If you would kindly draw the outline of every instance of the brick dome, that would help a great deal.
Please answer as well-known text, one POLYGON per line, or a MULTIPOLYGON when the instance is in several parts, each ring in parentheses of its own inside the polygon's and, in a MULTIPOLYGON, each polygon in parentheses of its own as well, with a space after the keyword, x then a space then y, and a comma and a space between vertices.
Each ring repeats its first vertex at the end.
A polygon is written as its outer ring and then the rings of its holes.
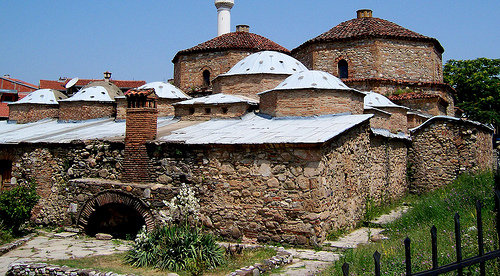
POLYGON ((191 48, 179 51, 173 59, 174 64, 180 55, 204 52, 211 52, 225 50, 248 50, 253 52, 266 51, 266 50, 286 53, 290 53, 289 50, 274 42, 262 36, 253 33, 245 32, 232 32, 214 38, 191 48))
POLYGON ((326 32, 312 39, 307 41, 292 51, 293 52, 310 44, 321 42, 345 41, 363 38, 384 38, 432 42, 436 48, 441 54, 444 50, 439 41, 434 38, 428 37, 412 31, 387 20, 373 17, 362 17, 343 22, 326 32))

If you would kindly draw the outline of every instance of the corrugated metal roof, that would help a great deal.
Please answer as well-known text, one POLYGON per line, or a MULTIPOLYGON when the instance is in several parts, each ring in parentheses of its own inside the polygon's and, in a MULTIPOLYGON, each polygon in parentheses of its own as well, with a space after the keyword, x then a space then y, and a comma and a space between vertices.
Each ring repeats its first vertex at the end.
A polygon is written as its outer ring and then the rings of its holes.
POLYGON ((158 138, 159 141, 184 143, 187 144, 277 144, 286 143, 297 144, 323 143, 374 116, 370 114, 358 115, 348 115, 344 114, 307 117, 294 117, 268 118, 251 113, 246 115, 239 119, 213 120, 174 131, 169 135, 158 138))
POLYGON ((274 51, 264 51, 255 53, 245 58, 232 67, 228 72, 221 76, 237 75, 260 74, 280 74, 291 75, 297 72, 308 70, 303 64, 294 58, 286 54, 274 51))
POLYGON ((183 101, 173 104, 176 105, 184 105, 203 104, 210 105, 208 104, 214 105, 219 104, 242 103, 254 104, 258 104, 258 101, 251 99, 247 97, 236 95, 229 95, 221 93, 217 93, 219 94, 215 94, 183 101))
POLYGON ((141 86, 137 89, 144 89, 153 88, 158 96, 159 98, 174 99, 190 99, 191 97, 187 95, 179 89, 173 85, 169 83, 165 82, 152 82, 141 86))
POLYGON ((44 104, 57 105, 59 100, 65 99, 68 97, 59 91, 51 89, 41 89, 33 92, 32 92, 25 97, 11 104, 44 104))
POLYGON ((432 122, 441 120, 448 121, 456 121, 468 124, 471 124, 476 126, 485 128, 491 131, 492 132, 495 130, 492 126, 480 123, 480 122, 469 120, 448 116, 435 116, 425 121, 425 122, 418 126, 408 130, 412 133, 432 123, 432 122))
MULTIPOLYGON (((75 123, 59 122, 55 119, 47 119, 31 123, 23 124, 14 124, 4 121, 0 121, 0 144, 15 144, 23 142, 30 143, 68 143, 72 141, 81 141, 98 139, 99 140, 124 140, 126 121, 116 122, 112 119, 100 119, 83 121, 75 123)), ((158 128, 178 122, 178 120, 173 120, 171 117, 158 119, 158 128)))
POLYGON ((349 90, 356 91, 360 93, 364 93, 354 89, 350 88, 346 85, 338 78, 326 72, 311 70, 296 73, 287 78, 275 88, 270 90, 259 93, 259 94, 263 94, 271 91, 278 90, 286 90, 309 89, 317 89, 340 90, 349 90))
POLYGON ((396 134, 390 132, 389 130, 385 129, 375 128, 371 128, 372 133, 376 135, 382 136, 388 138, 397 139, 401 139, 409 141, 411 141, 411 137, 408 135, 404 133, 400 132, 396 134))

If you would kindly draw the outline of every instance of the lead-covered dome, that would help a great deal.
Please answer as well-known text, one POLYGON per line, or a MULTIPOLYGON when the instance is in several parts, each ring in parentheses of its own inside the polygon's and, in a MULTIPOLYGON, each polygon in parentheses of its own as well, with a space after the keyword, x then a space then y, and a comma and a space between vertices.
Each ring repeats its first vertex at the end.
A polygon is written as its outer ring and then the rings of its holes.
POLYGON ((69 101, 67 102, 76 101, 80 101, 103 102, 114 102, 116 97, 123 96, 123 92, 115 85, 109 82, 103 81, 93 82, 88 84, 81 89, 71 97, 67 99, 60 101, 69 101))
POLYGON ((186 95, 186 94, 172 84, 165 82, 152 82, 141 86, 137 89, 148 89, 152 88, 156 91, 155 92, 159 98, 174 99, 190 99, 191 97, 186 95))
POLYGON ((34 91, 29 94, 25 97, 11 104, 42 104, 57 105, 59 100, 63 100, 67 98, 68 97, 61 92, 56 90, 50 89, 40 89, 35 91, 34 91))
POLYGON ((403 107, 396 104, 391 101, 386 97, 378 93, 376 93, 371 91, 365 94, 367 95, 364 98, 364 104, 365 108, 369 108, 370 107, 374 108, 393 107, 403 107))
POLYGON ((226 73, 222 76, 236 75, 259 74, 286 74, 290 75, 302 71, 307 71, 308 69, 300 62, 294 58, 286 54, 274 51, 264 51, 252 54, 240 61, 235 65, 226 73))

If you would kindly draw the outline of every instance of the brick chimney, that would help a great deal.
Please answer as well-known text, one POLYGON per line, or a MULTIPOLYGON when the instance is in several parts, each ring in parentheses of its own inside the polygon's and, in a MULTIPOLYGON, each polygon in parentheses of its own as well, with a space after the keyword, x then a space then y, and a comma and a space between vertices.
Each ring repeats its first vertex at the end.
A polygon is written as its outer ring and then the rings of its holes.
POLYGON ((372 10, 368 9, 359 9, 361 10, 357 10, 357 18, 373 17, 372 16, 372 10))
POLYGON ((237 25, 236 28, 236 32, 244 32, 248 33, 249 31, 249 27, 250 29, 249 25, 237 25))
POLYGON ((122 181, 126 182, 145 183, 153 181, 150 171, 151 165, 146 146, 147 142, 156 138, 157 128, 157 112, 156 104, 157 96, 153 89, 132 89, 125 93, 127 100, 128 107, 126 111, 126 123, 125 146, 122 181))

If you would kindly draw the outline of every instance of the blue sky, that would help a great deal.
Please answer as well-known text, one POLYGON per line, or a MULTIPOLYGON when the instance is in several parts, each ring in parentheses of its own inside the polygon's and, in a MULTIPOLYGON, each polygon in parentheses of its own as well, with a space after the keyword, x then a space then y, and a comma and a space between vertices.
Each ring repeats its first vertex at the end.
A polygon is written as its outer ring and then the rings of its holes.
MULTIPOLYGON (((0 0, 0 24, 2 32, 0 67, 0 75, 9 74, 13 77, 37 84, 40 79, 57 79, 61 77, 102 78, 102 71, 111 70, 114 79, 130 79, 152 81, 166 80, 173 77, 173 65, 171 61, 177 51, 188 48, 215 37, 217 32, 217 14, 213 0, 145 0, 141 1, 117 0, 96 1, 92 0, 67 1, 51 0, 0 0)), ((356 10, 366 8, 373 10, 373 16, 385 19, 427 36, 437 38, 445 49, 443 62, 450 59, 499 58, 500 32, 500 0, 469 1, 457 0, 412 1, 396 0, 373 1, 297 0, 236 0, 232 13, 232 31, 238 23, 250 25, 250 31, 264 36, 287 48, 292 49, 344 21, 354 18, 356 10)))

